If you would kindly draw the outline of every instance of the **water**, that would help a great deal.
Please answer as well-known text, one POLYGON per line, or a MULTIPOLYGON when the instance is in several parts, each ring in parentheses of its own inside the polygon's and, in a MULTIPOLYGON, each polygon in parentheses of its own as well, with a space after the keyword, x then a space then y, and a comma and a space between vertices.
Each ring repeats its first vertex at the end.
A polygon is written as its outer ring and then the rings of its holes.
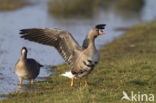
MULTIPOLYGON (((123 15, 118 15, 116 14, 114 9, 107 9, 106 11, 102 10, 99 11, 94 18, 90 19, 83 18, 79 19, 59 19, 50 17, 48 13, 47 6, 47 0, 33 0, 34 2, 38 1, 35 5, 27 6, 24 7, 15 11, 1 12, 0 13, 0 94, 5 94, 22 88, 17 87, 19 82, 17 77, 14 72, 14 68, 15 64, 20 56, 20 49, 25 45, 28 49, 28 57, 34 58, 39 62, 42 64, 47 65, 56 65, 64 63, 63 59, 60 57, 56 50, 52 47, 47 46, 24 40, 20 38, 19 31, 20 29, 38 27, 49 27, 60 28, 71 32, 80 45, 82 45, 83 40, 90 29, 94 27, 95 24, 101 23, 105 23, 107 24, 105 32, 106 35, 98 37, 96 40, 96 44, 98 48, 99 48, 109 42, 120 36, 123 32, 121 31, 114 31, 115 28, 122 27, 129 27, 133 25, 152 20, 156 18, 156 13, 153 12, 156 8, 155 6, 156 2, 155 0, 145 0, 146 2, 141 12, 140 13, 141 15, 132 16, 128 18, 123 17, 123 15)), ((42 68, 41 72, 37 81, 40 81, 44 80, 41 78, 51 74, 48 69, 42 68)), ((26 83, 28 82, 23 82, 26 83)))

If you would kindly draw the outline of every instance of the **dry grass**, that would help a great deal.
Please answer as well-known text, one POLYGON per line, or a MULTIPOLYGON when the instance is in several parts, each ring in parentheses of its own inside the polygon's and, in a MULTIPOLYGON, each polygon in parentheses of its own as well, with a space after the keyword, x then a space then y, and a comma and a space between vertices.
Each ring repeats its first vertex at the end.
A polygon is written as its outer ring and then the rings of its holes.
POLYGON ((97 6, 98 0, 51 0, 49 3, 49 10, 50 14, 56 17, 69 17, 73 16, 75 17, 80 16, 91 17, 93 14, 97 6))
POLYGON ((0 0, 0 11, 4 11, 13 10, 23 7, 25 4, 26 6, 26 1, 24 0, 0 0))
POLYGON ((144 1, 142 0, 52 0, 49 2, 48 9, 49 7, 49 12, 52 17, 66 18, 77 17, 81 17, 92 18, 97 11, 98 13, 99 8, 103 8, 105 10, 112 7, 112 5, 114 6, 116 11, 120 13, 137 13, 141 10, 144 3, 144 1))

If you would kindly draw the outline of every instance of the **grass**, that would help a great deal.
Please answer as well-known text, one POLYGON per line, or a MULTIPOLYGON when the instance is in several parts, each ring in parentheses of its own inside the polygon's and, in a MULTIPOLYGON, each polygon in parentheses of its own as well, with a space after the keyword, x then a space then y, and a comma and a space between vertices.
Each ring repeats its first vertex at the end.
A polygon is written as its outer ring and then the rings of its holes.
POLYGON ((75 16, 73 17, 81 16, 81 17, 83 16, 88 17, 92 16, 93 13, 97 5, 98 1, 99 0, 51 0, 49 3, 49 11, 52 16, 57 17, 68 17, 75 16))
POLYGON ((135 16, 140 16, 141 15, 141 11, 145 3, 145 0, 116 0, 115 6, 114 7, 116 8, 114 8, 116 15, 119 15, 125 18, 125 19, 132 18, 137 17, 135 16))
POLYGON ((104 48, 100 50, 100 55, 101 57, 100 62, 89 76, 88 81, 88 87, 84 87, 84 80, 79 79, 75 81, 74 89, 70 87, 70 79, 62 77, 58 75, 70 69, 65 65, 61 65, 54 67, 54 69, 60 73, 57 74, 48 77, 46 82, 35 83, 36 90, 34 91, 22 93, 12 93, 7 95, 9 99, 0 101, 0 103, 105 103, 131 103, 125 100, 123 102, 121 99, 122 95, 122 91, 126 91, 129 95, 132 90, 137 94, 139 90, 143 94, 154 94, 156 97, 156 62, 155 64, 156 58, 156 21, 153 22, 132 27, 121 37, 117 39, 111 43, 107 44, 104 48))
POLYGON ((128 11, 137 12, 141 10, 141 9, 144 4, 144 0, 118 0, 117 3, 117 8, 121 11, 125 11, 123 10, 128 11))
POLYGON ((17 9, 23 7, 25 4, 26 6, 26 1, 24 0, 0 0, 0 11, 8 11, 17 9))
POLYGON ((111 9, 113 4, 117 13, 137 13, 141 10, 144 3, 144 0, 50 0, 49 5, 48 3, 49 12, 52 17, 61 18, 81 17, 86 18, 90 18, 94 17, 94 14, 99 11, 99 8, 102 8, 104 10, 111 9))

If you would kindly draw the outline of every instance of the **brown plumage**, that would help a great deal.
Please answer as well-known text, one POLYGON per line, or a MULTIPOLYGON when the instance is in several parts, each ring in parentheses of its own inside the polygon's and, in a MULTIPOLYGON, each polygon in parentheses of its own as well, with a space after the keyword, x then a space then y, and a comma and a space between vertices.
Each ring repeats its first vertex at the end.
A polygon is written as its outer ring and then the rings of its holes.
POLYGON ((22 81, 25 80, 30 80, 32 85, 33 83, 35 78, 39 75, 40 70, 40 66, 41 67, 43 66, 40 64, 35 60, 31 58, 27 58, 27 50, 24 46, 21 51, 21 56, 17 63, 16 62, 15 68, 15 72, 19 79, 20 83, 20 85, 22 85, 22 81))
POLYGON ((74 78, 80 78, 84 77, 86 82, 85 82, 87 86, 87 79, 86 79, 88 75, 94 68, 97 63, 98 63, 99 59, 99 54, 97 50, 96 49, 94 42, 95 39, 98 35, 103 34, 103 30, 105 26, 105 24, 98 24, 100 25, 96 25, 94 29, 91 30, 84 41, 83 45, 81 48, 69 32, 59 29, 52 28, 48 28, 42 29, 44 28, 39 28, 25 29, 21 30, 20 35, 21 33, 21 38, 32 41, 47 45, 55 47, 60 54, 64 59, 65 61, 71 68, 72 79, 71 86, 73 86, 74 78))

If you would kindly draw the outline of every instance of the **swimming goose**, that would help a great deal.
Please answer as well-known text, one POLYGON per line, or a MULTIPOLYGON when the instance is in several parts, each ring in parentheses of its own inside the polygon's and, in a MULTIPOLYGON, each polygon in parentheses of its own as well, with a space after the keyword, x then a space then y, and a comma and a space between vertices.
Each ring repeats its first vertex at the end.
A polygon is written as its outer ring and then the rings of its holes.
POLYGON ((84 41, 83 45, 81 48, 78 44, 74 39, 70 33, 64 30, 53 28, 38 28, 24 29, 20 30, 21 32, 20 31, 21 38, 39 43, 46 45, 52 46, 56 48, 59 53, 64 59, 67 65, 69 65, 71 69, 71 71, 64 74, 64 76, 70 77, 72 79, 71 83, 71 87, 73 87, 74 83, 74 80, 77 78, 82 78, 82 76, 85 80, 85 86, 87 86, 87 80, 88 74, 92 71, 99 60, 99 54, 95 46, 95 45, 94 41, 97 36, 102 35, 104 34, 103 29, 105 28, 105 24, 98 24, 100 25, 96 25, 94 29, 91 30, 84 41))
POLYGON ((19 79, 20 83, 20 85, 22 85, 22 81, 25 80, 30 80, 30 83, 33 84, 34 82, 34 80, 38 75, 40 71, 40 67, 42 67, 42 65, 40 64, 35 60, 31 58, 27 58, 27 51, 26 47, 23 47, 21 50, 21 56, 17 63, 16 62, 15 68, 15 72, 19 79))

